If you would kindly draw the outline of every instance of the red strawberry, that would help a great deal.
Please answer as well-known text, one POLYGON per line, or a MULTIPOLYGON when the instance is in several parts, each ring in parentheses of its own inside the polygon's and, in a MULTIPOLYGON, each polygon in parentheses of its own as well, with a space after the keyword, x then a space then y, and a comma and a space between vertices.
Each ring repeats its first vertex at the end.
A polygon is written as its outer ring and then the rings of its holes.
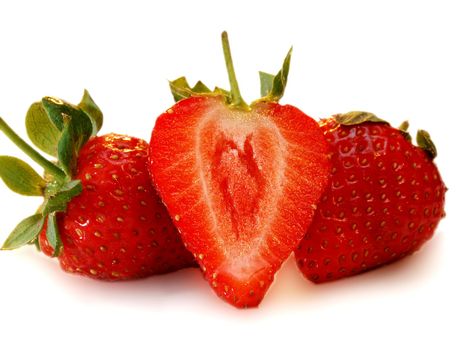
MULTIPOLYGON (((86 131, 86 125, 92 126, 90 117, 94 113, 89 108, 73 106, 56 99, 45 98, 41 103, 33 105, 28 113, 28 119, 39 117, 48 122, 39 132, 43 136, 45 128, 55 127, 53 123, 58 111, 69 117, 74 129, 71 144, 76 144, 77 137, 83 137, 79 147, 70 149, 76 156, 68 159, 68 167, 59 162, 60 168, 44 159, 38 161, 46 170, 46 181, 37 174, 25 170, 28 166, 18 159, 10 157, 0 157, 3 166, 13 172, 18 168, 25 177, 29 176, 30 187, 23 185, 23 194, 44 195, 45 199, 38 213, 27 219, 16 228, 4 244, 3 249, 13 249, 27 243, 36 242, 47 256, 57 255, 63 270, 106 280, 118 280, 148 276, 152 274, 168 272, 194 264, 193 256, 185 249, 167 212, 152 186, 147 168, 148 146, 146 142, 137 138, 114 134, 97 137, 86 131)), ((64 127, 58 142, 58 159, 67 159, 61 144, 67 132, 64 127)), ((2 120, 1 127, 17 144, 19 139, 2 120)), ((28 132, 37 145, 43 146, 37 137, 38 130, 29 128, 28 132)), ((2 177, 10 188, 14 179, 2 170, 2 177)), ((30 156, 33 150, 30 146, 20 145, 30 156)))
POLYGON ((302 238, 313 217, 314 209, 328 179, 329 167, 327 146, 316 122, 294 107, 277 103, 285 87, 290 58, 289 52, 282 69, 276 77, 263 75, 271 88, 262 90, 265 97, 249 106, 241 98, 233 70, 227 36, 223 32, 223 43, 232 91, 228 92, 217 88, 212 93, 200 81, 191 89, 183 77, 171 83, 176 100, 183 99, 157 119, 150 143, 150 170, 153 179, 187 247, 195 256, 207 280, 218 295, 236 307, 251 307, 259 304, 273 280, 275 273, 302 238))
POLYGON ((307 233, 295 252, 298 265, 303 274, 313 282, 320 283, 356 274, 392 262, 412 253, 418 249, 431 238, 439 222, 444 215, 445 187, 433 159, 436 154, 436 150, 427 133, 419 130, 417 140, 421 148, 412 145, 406 130, 409 124, 405 124, 403 130, 398 130, 369 113, 359 112, 352 112, 322 121, 320 126, 332 150, 332 165, 331 178, 327 189, 323 195, 314 219, 307 233))

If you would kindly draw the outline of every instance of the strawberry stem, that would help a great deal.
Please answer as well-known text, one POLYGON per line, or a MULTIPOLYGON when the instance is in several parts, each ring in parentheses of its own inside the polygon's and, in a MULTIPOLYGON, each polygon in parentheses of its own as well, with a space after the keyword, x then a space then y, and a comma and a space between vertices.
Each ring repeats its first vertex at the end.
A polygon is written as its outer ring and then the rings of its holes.
POLYGON ((234 70, 232 57, 229 42, 228 35, 225 30, 222 34, 222 43, 225 61, 229 78, 230 85, 231 89, 231 93, 232 101, 231 106, 239 108, 248 110, 249 107, 242 98, 234 70))
POLYGON ((33 160, 45 170, 54 176, 58 180, 64 180, 66 177, 65 173, 58 167, 38 153, 38 152, 25 142, 21 137, 17 135, 5 121, 0 116, 0 130, 20 149, 33 160))

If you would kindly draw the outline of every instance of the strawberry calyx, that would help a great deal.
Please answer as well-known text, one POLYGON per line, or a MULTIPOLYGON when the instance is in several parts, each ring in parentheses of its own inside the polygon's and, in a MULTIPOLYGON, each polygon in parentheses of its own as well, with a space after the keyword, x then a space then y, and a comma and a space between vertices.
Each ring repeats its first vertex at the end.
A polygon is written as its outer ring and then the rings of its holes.
POLYGON ((410 143, 412 142, 412 138, 409 132, 408 133, 409 123, 408 121, 405 121, 401 123, 401 124, 398 128, 398 129, 406 140, 410 143))
POLYGON ((365 122, 382 123, 389 123, 384 120, 379 118, 374 114, 369 112, 359 111, 353 111, 343 114, 339 114, 335 116, 337 123, 344 125, 356 125, 361 124, 365 122))
POLYGON ((416 139, 417 145, 423 150, 424 150, 427 155, 430 159, 434 159, 437 155, 437 150, 435 145, 431 138, 430 134, 427 131, 423 130, 418 130, 417 132, 416 139))
POLYGON ((204 95, 211 96, 222 96, 227 104, 231 103, 232 99, 229 91, 216 87, 211 91, 203 82, 199 81, 191 88, 185 76, 183 76, 169 82, 170 89, 174 98, 175 102, 194 96, 204 95))
POLYGON ((288 75, 289 71, 292 52, 293 48, 290 48, 284 60, 281 68, 277 74, 275 75, 261 71, 259 72, 260 82, 260 86, 261 98, 254 102, 260 102, 264 101, 273 102, 277 102, 283 97, 287 83, 288 75))
MULTIPOLYGON (((386 121, 378 117, 373 113, 361 111, 352 111, 344 114, 339 114, 334 116, 335 121, 340 125, 351 126, 357 125, 368 122, 373 123, 381 123, 391 125, 386 121)), ((416 138, 417 146, 423 150, 432 161, 437 155, 437 150, 435 145, 431 138, 430 134, 426 131, 421 129, 417 131, 416 138)), ((399 131, 406 140, 410 143, 412 143, 412 137, 408 131, 409 127, 409 121, 404 121, 398 128, 399 131)))
POLYGON ((26 127, 28 136, 33 144, 43 152, 55 158, 51 162, 14 132, 4 120, 0 117, 0 130, 19 148, 36 163, 44 169, 44 176, 39 175, 34 169, 21 159, 9 156, 0 156, 0 177, 11 190, 22 195, 33 196, 41 196, 45 199, 35 214, 28 217, 20 222, 12 231, 0 249, 5 250, 15 249, 27 244, 35 244, 39 248, 38 237, 45 224, 47 240, 54 251, 54 256, 58 256, 62 248, 57 222, 57 213, 66 211, 68 202, 83 191, 81 181, 73 179, 79 152, 91 137, 95 136, 102 126, 103 118, 102 113, 86 89, 80 103, 75 105, 54 97, 45 97, 40 101, 32 104, 28 110, 26 117, 26 127))
POLYGON ((194 96, 203 96, 222 97, 226 105, 230 107, 246 111, 251 110, 251 106, 260 102, 278 102, 284 94, 291 60, 292 49, 290 49, 283 63, 281 70, 275 75, 259 71, 261 87, 261 98, 254 101, 249 105, 244 100, 241 95, 238 83, 233 65, 233 61, 227 32, 222 32, 222 43, 226 67, 228 74, 230 86, 230 91, 216 86, 213 90, 209 89, 203 82, 199 81, 191 87, 186 78, 183 76, 169 82, 170 89, 174 98, 175 102, 194 96))

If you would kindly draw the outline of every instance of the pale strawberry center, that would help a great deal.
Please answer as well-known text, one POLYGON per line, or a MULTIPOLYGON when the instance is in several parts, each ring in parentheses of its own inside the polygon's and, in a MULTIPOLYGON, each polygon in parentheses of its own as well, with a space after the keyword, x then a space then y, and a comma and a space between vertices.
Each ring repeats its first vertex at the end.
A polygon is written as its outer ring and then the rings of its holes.
POLYGON ((217 139, 211 172, 212 179, 223 199, 222 204, 223 211, 229 216, 232 232, 237 240, 243 238, 248 235, 251 227, 256 227, 259 209, 259 203, 264 199, 265 181, 264 173, 261 172, 258 164, 254 158, 253 149, 251 142, 254 134, 247 134, 242 144, 238 144, 222 131, 217 134, 217 139))
POLYGON ((276 215, 276 204, 282 193, 285 163, 284 156, 284 141, 276 126, 256 112, 246 113, 222 109, 221 111, 211 110, 200 125, 198 135, 197 160, 206 201, 209 205, 212 222, 212 233, 224 249, 223 255, 229 259, 230 272, 238 277, 253 274, 269 264, 260 256, 266 246, 265 237, 270 231, 271 221, 276 215))

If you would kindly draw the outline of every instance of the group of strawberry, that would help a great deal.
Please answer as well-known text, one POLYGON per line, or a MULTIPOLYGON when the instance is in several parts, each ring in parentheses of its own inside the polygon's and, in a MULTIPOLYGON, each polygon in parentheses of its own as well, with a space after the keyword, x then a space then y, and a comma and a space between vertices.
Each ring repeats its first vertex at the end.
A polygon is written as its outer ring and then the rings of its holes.
POLYGON ((431 237, 444 212, 445 187, 433 160, 437 151, 427 132, 419 130, 416 140, 419 147, 412 145, 406 122, 398 130, 369 112, 354 112, 333 116, 318 123, 295 107, 278 103, 286 87, 291 51, 287 56, 278 75, 260 73, 262 98, 248 105, 241 97, 233 68, 227 34, 223 33, 222 38, 231 91, 216 88, 211 91, 201 81, 191 88, 183 77, 169 83, 177 104, 157 118, 149 145, 141 139, 115 134, 96 136, 102 125, 102 113, 86 91, 80 103, 75 106, 59 99, 47 97, 31 106, 26 115, 27 133, 33 144, 43 152, 56 158, 51 162, 23 140, 0 118, 0 130, 44 170, 43 177, 21 160, 8 156, 0 156, 0 176, 9 188, 23 195, 44 196, 44 201, 35 214, 21 221, 6 240, 2 249, 13 249, 28 244, 34 244, 47 255, 57 257, 64 270, 103 280, 121 280, 142 277, 198 265, 213 289, 221 297, 236 307, 251 307, 259 304, 284 260, 294 251, 298 267, 307 278, 317 283, 333 280, 365 271, 401 258, 415 251, 431 237))

